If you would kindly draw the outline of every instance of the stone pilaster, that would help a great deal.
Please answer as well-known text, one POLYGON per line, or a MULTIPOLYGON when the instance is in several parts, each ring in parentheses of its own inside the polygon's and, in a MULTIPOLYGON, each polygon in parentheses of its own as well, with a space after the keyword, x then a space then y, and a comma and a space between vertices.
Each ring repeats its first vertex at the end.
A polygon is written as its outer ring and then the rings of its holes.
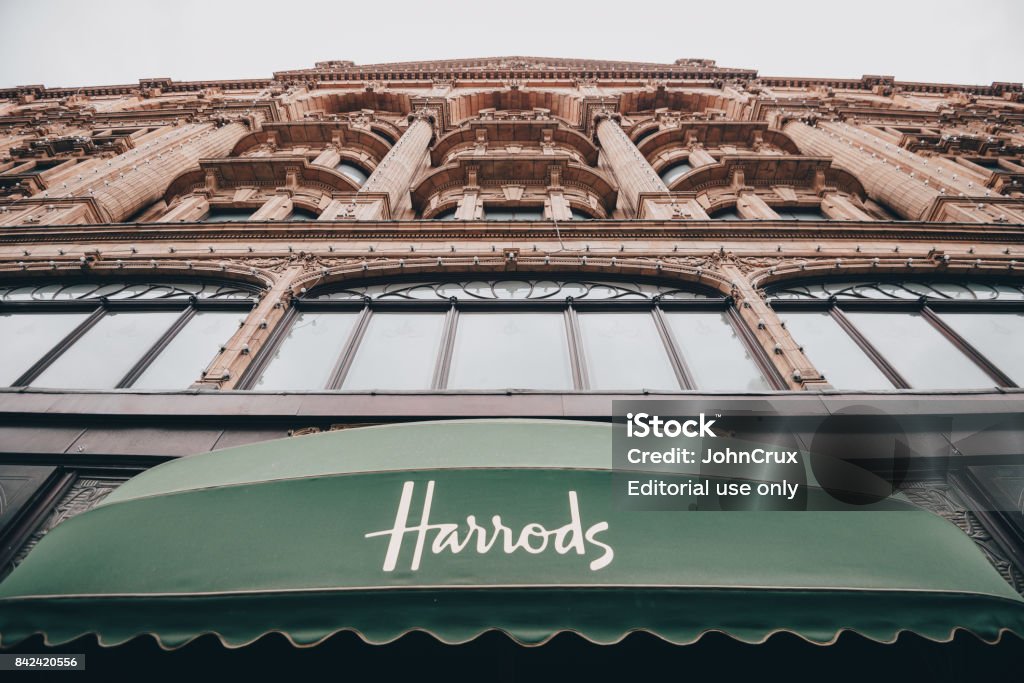
POLYGON ((156 222, 165 223, 192 222, 198 221, 209 212, 209 203, 206 197, 201 195, 195 195, 182 198, 181 201, 161 217, 156 222))
POLYGON ((688 157, 688 163, 693 168, 697 168, 716 163, 716 161, 703 147, 698 144, 694 144, 690 149, 688 157))
POLYGON ((286 194, 279 194, 269 199, 251 216, 249 220, 258 221, 277 221, 286 219, 291 214, 293 207, 293 203, 290 195, 286 194))
POLYGON ((458 204, 455 215, 456 220, 477 220, 482 218, 482 203, 480 199, 478 188, 467 188, 458 204))
POLYGON ((830 219, 867 221, 874 220, 871 216, 848 199, 840 194, 833 192, 827 192, 822 195, 821 209, 830 219))
POLYGON ((201 379, 195 386, 202 388, 234 389, 252 359, 267 341, 275 328, 284 316, 290 302, 290 287, 295 278, 303 272, 301 266, 293 266, 282 272, 278 279, 249 314, 241 326, 211 363, 201 379))
POLYGON ((742 218, 753 219, 765 219, 770 220, 779 218, 778 214, 758 196, 753 191, 747 190, 743 190, 738 193, 737 205, 737 212, 742 218))
POLYGON ((790 389, 828 389, 832 387, 820 374, 793 339, 775 312, 760 295, 741 269, 731 264, 725 264, 722 269, 723 273, 731 279, 740 314, 785 381, 790 389))
POLYGON ((388 198, 388 208, 392 217, 397 216, 408 201, 409 190, 415 177, 422 167, 434 132, 434 111, 423 110, 411 115, 409 126, 395 145, 388 153, 360 189, 359 194, 378 193, 386 194, 388 198))
POLYGON ((331 147, 328 147, 321 152, 314 160, 312 163, 315 165, 322 166, 327 168, 334 169, 340 161, 341 157, 337 150, 331 147))

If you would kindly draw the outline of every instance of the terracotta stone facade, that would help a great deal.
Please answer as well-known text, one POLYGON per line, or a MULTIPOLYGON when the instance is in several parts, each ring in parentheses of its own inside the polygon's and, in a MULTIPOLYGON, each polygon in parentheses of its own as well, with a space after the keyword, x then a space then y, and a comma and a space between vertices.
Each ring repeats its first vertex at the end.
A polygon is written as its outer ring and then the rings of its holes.
POLYGON ((1024 240, 1024 88, 1019 82, 970 85, 901 82, 889 76, 837 79, 771 77, 697 58, 663 64, 511 57, 363 66, 336 60, 255 80, 190 82, 148 77, 135 84, 57 89, 36 85, 0 89, 0 278, 8 280, 171 275, 243 280, 262 287, 261 302, 196 382, 195 388, 233 389, 300 291, 334 281, 413 274, 574 272, 701 283, 733 298, 738 314, 790 390, 829 387, 763 298, 765 284, 815 275, 946 275, 1020 277, 1024 240), (541 212, 533 220, 486 220, 487 206, 512 211, 527 205, 541 212), (244 222, 209 222, 212 211, 248 210, 244 222), (792 220, 792 210, 820 211, 817 220, 792 220))

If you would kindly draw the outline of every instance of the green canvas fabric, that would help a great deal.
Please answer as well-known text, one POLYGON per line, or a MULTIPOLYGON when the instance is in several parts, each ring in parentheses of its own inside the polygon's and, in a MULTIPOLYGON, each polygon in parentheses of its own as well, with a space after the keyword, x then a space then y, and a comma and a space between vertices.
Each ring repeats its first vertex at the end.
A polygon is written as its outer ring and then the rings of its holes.
POLYGON ((830 643, 845 629, 888 643, 905 630, 940 641, 962 628, 992 642, 1008 630, 1024 635, 1024 603, 965 534, 942 518, 899 501, 873 511, 747 512, 636 512, 619 509, 613 496, 610 425, 558 421, 484 420, 422 423, 349 430, 257 444, 171 461, 134 478, 97 507, 56 527, 0 586, 0 642, 7 645, 39 632, 52 644, 95 633, 105 645, 152 633, 166 647, 177 647, 202 634, 215 633, 229 646, 248 643, 271 631, 282 632, 298 645, 314 644, 340 630, 353 630, 370 642, 388 642, 411 630, 424 630, 447 642, 464 642, 487 630, 499 629, 524 644, 540 644, 562 631, 573 631, 597 643, 613 643, 635 630, 647 630, 674 643, 692 643, 709 631, 722 631, 747 642, 760 642, 783 630, 818 643, 830 643), (429 528, 423 534, 394 528, 421 524, 427 499, 429 528))

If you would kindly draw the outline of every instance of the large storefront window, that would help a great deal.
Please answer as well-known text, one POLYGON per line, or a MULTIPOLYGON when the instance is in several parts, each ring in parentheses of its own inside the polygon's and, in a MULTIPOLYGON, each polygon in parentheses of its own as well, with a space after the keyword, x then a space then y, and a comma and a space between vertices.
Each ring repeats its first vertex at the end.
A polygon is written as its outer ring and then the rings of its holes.
POLYGON ((564 391, 670 391, 691 390, 758 391, 780 387, 768 363, 746 339, 728 299, 710 292, 646 283, 526 279, 389 283, 336 289, 302 298, 243 380, 242 387, 260 390, 475 390, 518 389, 564 391))
POLYGON ((0 287, 0 335, 5 351, 0 357, 0 385, 79 389, 141 388, 146 389, 183 389, 197 380, 220 346, 230 338, 252 305, 255 294, 236 285, 158 282, 95 282, 34 285, 17 284, 0 287))
POLYGON ((782 286, 769 290, 770 300, 794 338, 825 378, 838 389, 969 389, 1019 386, 1024 379, 1024 288, 1018 284, 954 282, 845 281, 782 286))

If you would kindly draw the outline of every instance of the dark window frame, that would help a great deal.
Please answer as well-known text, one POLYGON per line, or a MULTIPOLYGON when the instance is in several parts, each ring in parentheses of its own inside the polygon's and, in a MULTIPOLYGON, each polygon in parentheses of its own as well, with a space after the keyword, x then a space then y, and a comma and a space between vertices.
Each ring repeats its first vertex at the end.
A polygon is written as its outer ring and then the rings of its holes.
MULTIPOLYGON (((296 299, 259 353, 243 374, 238 386, 239 390, 253 390, 286 339, 295 320, 302 312, 338 312, 359 313, 359 317, 334 360, 333 369, 325 386, 311 391, 322 391, 359 393, 364 390, 347 390, 342 388, 363 337, 374 312, 442 312, 446 315, 440 338, 431 387, 411 391, 458 393, 463 390, 447 388, 460 312, 563 312, 569 360, 573 381, 571 392, 606 391, 592 390, 577 313, 582 312, 607 311, 612 312, 645 311, 650 313, 682 392, 700 391, 664 316, 666 311, 719 311, 725 313, 740 342, 771 389, 782 390, 789 388, 737 310, 733 298, 698 286, 694 290, 708 294, 708 298, 684 299, 663 299, 656 295, 649 299, 575 300, 572 296, 540 300, 474 300, 461 298, 413 300, 376 299, 322 300, 309 298, 331 291, 326 288, 296 299)), ((578 279, 579 273, 522 275, 522 279, 567 280, 578 279)), ((642 387, 620 391, 642 391, 642 387)))
MULTIPOLYGON (((36 301, 0 301, 0 313, 89 312, 88 316, 43 355, 9 386, 13 388, 27 387, 109 313, 116 312, 181 311, 179 316, 140 357, 137 361, 115 385, 115 389, 130 388, 192 319, 199 311, 234 311, 247 313, 255 307, 257 292, 253 289, 253 299, 221 299, 190 296, 171 299, 111 299, 104 297, 78 300, 36 301)), ((223 282, 238 288, 239 282, 223 282)), ((204 283, 219 284, 215 282, 204 281, 204 283)), ((181 281, 191 283, 195 280, 181 281)))
MULTIPOLYGON (((1024 312, 1024 300, 973 300, 953 299, 947 300, 924 296, 914 299, 847 299, 835 296, 825 299, 772 299, 769 292, 769 304, 775 311, 823 311, 828 313, 833 319, 897 389, 913 389, 911 385, 871 342, 860 331, 844 312, 850 311, 897 312, 918 313, 963 355, 977 366, 994 382, 994 386, 1005 388, 1019 388, 1016 383, 975 347, 968 342, 937 314, 943 312, 1024 312)), ((788 285, 807 284, 818 284, 830 280, 819 280, 784 283, 788 285)))

